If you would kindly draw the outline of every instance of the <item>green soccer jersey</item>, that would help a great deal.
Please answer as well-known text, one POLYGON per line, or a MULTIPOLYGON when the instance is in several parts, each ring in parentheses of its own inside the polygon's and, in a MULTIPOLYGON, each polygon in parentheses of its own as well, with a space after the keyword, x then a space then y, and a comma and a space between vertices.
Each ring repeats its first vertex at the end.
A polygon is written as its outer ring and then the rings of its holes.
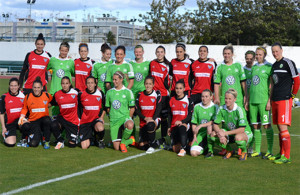
POLYGON ((266 61, 262 64, 256 64, 252 67, 251 76, 250 96, 250 103, 256 104, 265 103, 268 101, 269 97, 270 75, 271 77, 272 64, 266 61))
POLYGON ((53 95, 56 92, 62 89, 61 85, 61 81, 62 77, 67 76, 70 78, 71 82, 72 82, 72 76, 74 76, 75 69, 74 66, 74 60, 69 58, 65 59, 64 59, 53 57, 52 56, 47 67, 47 70, 52 70, 52 74, 51 85, 49 93, 53 95))
POLYGON ((135 102, 134 97, 132 91, 123 86, 122 89, 118 90, 114 88, 111 89, 107 91, 106 98, 105 107, 110 108, 109 117, 110 115, 110 121, 112 122, 116 122, 125 117, 125 118, 130 116, 130 112, 129 108, 135 106, 135 102))
POLYGON ((136 99, 137 94, 140 92, 145 90, 144 82, 146 77, 149 75, 149 69, 150 61, 143 61, 142 63, 138 63, 135 61, 131 61, 130 64, 132 65, 134 73, 134 84, 131 90, 132 90, 133 93, 136 99))
MULTIPOLYGON (((199 103, 195 105, 192 117, 191 123, 196 124, 196 125, 208 123, 209 121, 213 121, 215 118, 218 107, 212 102, 211 101, 210 105, 205 107, 202 103, 199 103)), ((206 131, 206 128, 201 128, 200 131, 206 131)))
POLYGON ((246 77, 246 82, 247 92, 249 95, 250 90, 251 80, 251 68, 249 68, 246 66, 242 67, 244 68, 244 70, 246 77))
POLYGON ((243 95, 242 91, 241 82, 246 80, 246 76, 243 68, 241 64, 239 63, 234 63, 231 65, 227 65, 223 63, 221 65, 217 66, 216 72, 214 78, 214 83, 221 83, 221 92, 220 101, 221 105, 225 104, 225 94, 228 89, 231 88, 235 89, 237 91, 238 95, 236 102, 238 105, 242 106, 243 104, 243 95))
POLYGON ((121 65, 117 65, 114 63, 109 66, 107 71, 106 76, 105 82, 111 83, 112 88, 113 86, 113 74, 118 71, 120 71, 124 73, 126 78, 125 77, 123 83, 126 88, 128 85, 129 79, 134 79, 134 72, 131 64, 124 61, 121 65))
POLYGON ((241 127, 245 127, 245 132, 251 132, 251 129, 248 123, 247 118, 245 111, 245 110, 240 107, 239 107, 235 102, 234 107, 232 110, 228 110, 226 106, 226 105, 221 106, 217 112, 216 117, 216 118, 214 121, 214 123, 219 124, 222 122, 223 122, 222 127, 224 130, 228 131, 236 129, 241 127))
POLYGON ((108 69, 108 68, 113 62, 113 60, 109 60, 108 62, 100 60, 100 61, 94 64, 93 66, 92 75, 96 78, 98 79, 98 87, 100 87, 105 94, 106 92, 105 82, 106 78, 106 73, 108 69))

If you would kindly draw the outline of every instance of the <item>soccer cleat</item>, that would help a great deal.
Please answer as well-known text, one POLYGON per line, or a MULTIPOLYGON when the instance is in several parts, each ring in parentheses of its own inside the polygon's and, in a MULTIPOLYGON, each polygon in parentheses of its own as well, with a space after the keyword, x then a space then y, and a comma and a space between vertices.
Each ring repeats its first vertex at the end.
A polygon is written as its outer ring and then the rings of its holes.
POLYGON ((262 156, 262 154, 257 152, 255 152, 251 154, 251 157, 258 157, 262 156))
POLYGON ((98 146, 100 149, 104 149, 105 148, 105 144, 103 140, 100 140, 98 144, 98 146))
POLYGON ((226 149, 221 149, 223 150, 218 153, 218 154, 222 156, 226 154, 227 150, 226 152, 226 149))
POLYGON ((212 152, 208 152, 205 157, 205 159, 210 159, 214 157, 213 153, 212 152))
POLYGON ((184 149, 181 149, 179 153, 177 154, 180 158, 181 157, 185 156, 186 152, 184 149))
POLYGON ((132 139, 133 143, 129 145, 136 147, 138 147, 138 143, 135 141, 135 137, 134 136, 130 136, 129 140, 130 139, 132 139))
POLYGON ((276 160, 274 160, 274 163, 277 164, 282 164, 286 163, 287 164, 291 163, 291 160, 286 158, 283 154, 281 157, 282 158, 280 158, 276 160))
POLYGON ((64 143, 62 142, 58 142, 55 147, 55 149, 60 149, 64 148, 64 143))
POLYGON ((147 154, 151 154, 156 150, 152 147, 149 147, 146 152, 147 154))
POLYGON ((238 148, 238 155, 241 156, 242 155, 242 151, 241 148, 238 148))
POLYGON ((45 142, 44 145, 44 149, 50 149, 50 143, 49 142, 45 142))
POLYGON ((25 139, 21 139, 19 143, 17 143, 17 147, 27 147, 27 140, 25 139))
POLYGON ((242 152, 239 158, 239 160, 243 161, 247 160, 247 153, 246 152, 242 152))
POLYGON ((226 151, 228 152, 224 155, 226 156, 223 156, 223 159, 229 159, 232 155, 233 157, 234 151, 226 151))
POLYGON ((126 153, 127 151, 126 145, 124 144, 120 144, 120 149, 122 153, 126 153))
POLYGON ((281 155, 280 153, 277 154, 272 156, 267 159, 271 160, 275 160, 280 159, 281 155))
POLYGON ((263 157, 263 159, 268 159, 271 160, 269 159, 273 157, 273 154, 269 153, 266 153, 263 157))
POLYGON ((253 148, 251 148, 249 147, 247 152, 249 152, 247 153, 251 155, 253 152, 253 148))

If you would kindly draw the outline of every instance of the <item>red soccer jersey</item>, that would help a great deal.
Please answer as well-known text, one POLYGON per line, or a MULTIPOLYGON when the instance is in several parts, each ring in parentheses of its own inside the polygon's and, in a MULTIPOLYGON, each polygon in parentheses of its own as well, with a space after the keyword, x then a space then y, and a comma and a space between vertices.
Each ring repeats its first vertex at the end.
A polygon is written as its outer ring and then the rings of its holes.
POLYGON ((77 125, 79 124, 78 111, 78 93, 76 90, 72 89, 70 89, 70 91, 66 93, 61 90, 57 91, 54 95, 53 101, 51 102, 53 105, 57 105, 59 106, 60 114, 65 120, 72 123, 73 124, 77 125))
POLYGON ((20 81, 21 86, 25 75, 25 82, 23 87, 27 89, 32 89, 33 82, 36 78, 38 76, 40 77, 44 87, 47 83, 46 79, 47 67, 48 64, 51 56, 48 52, 44 51, 43 52, 42 54, 38 54, 34 51, 27 53, 24 63, 19 79, 20 81))
POLYGON ((191 90, 191 67, 192 61, 188 58, 181 61, 177 59, 173 59, 171 62, 171 66, 172 66, 170 73, 173 77, 172 82, 171 91, 175 91, 175 88, 176 82, 180 80, 181 79, 183 79, 185 83, 185 91, 187 91, 191 90))
POLYGON ((77 60, 76 58, 74 62, 75 64, 75 87, 81 91, 85 91, 86 87, 86 78, 90 75, 91 75, 92 68, 94 63, 94 61, 89 58, 85 61, 82 61, 79 57, 77 60))
POLYGON ((104 103, 105 99, 103 92, 97 89, 93 94, 87 93, 89 92, 83 91, 82 94, 80 96, 80 101, 83 111, 81 118, 80 124, 90 123, 91 122, 98 118, 99 118, 101 111, 103 107, 102 106, 104 103))
POLYGON ((181 99, 177 99, 175 96, 171 98, 170 102, 169 103, 171 113, 168 113, 172 116, 171 125, 171 131, 175 126, 175 122, 177 121, 181 121, 185 123, 190 121, 185 121, 188 117, 188 115, 191 115, 190 107, 190 103, 187 95, 186 95, 181 99))
POLYGON ((146 117, 150 117, 154 120, 157 118, 160 113, 160 110, 159 105, 161 102, 161 95, 159 91, 156 91, 152 90, 154 91, 150 94, 146 94, 145 91, 139 93, 137 97, 136 108, 137 111, 140 119, 140 128, 142 128, 146 123, 147 122, 143 119, 146 117))
POLYGON ((208 61, 202 61, 198 60, 194 62, 193 62, 191 66, 192 70, 192 74, 194 78, 194 84, 191 92, 193 93, 191 94, 197 94, 202 93, 203 90, 208 89, 213 90, 212 87, 212 83, 213 76, 216 66, 215 62, 208 61))
POLYGON ((154 90, 158 90, 160 91, 162 96, 168 96, 169 94, 168 90, 170 85, 169 72, 169 65, 166 64, 162 62, 163 63, 160 63, 155 60, 152 60, 150 64, 150 72, 152 76, 155 79, 154 90))
POLYGON ((16 95, 11 95, 9 92, 5 94, 1 97, 1 101, 0 108, 1 114, 5 114, 6 112, 7 120, 7 124, 10 124, 20 117, 21 111, 23 107, 23 102, 25 97, 23 93, 20 90, 19 93, 16 95))

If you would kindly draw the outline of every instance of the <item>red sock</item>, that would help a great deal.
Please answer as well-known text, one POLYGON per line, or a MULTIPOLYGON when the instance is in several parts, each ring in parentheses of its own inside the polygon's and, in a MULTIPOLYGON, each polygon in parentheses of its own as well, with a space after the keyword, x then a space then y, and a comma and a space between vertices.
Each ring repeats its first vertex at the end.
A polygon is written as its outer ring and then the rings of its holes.
POLYGON ((290 158, 290 150, 291 146, 290 135, 288 131, 289 130, 285 130, 280 133, 281 135, 282 145, 282 149, 283 147, 285 157, 288 159, 290 158))
POLYGON ((280 150, 280 154, 283 155, 284 155, 284 151, 282 146, 282 142, 281 138, 282 140, 281 133, 279 133, 279 138, 280 150))

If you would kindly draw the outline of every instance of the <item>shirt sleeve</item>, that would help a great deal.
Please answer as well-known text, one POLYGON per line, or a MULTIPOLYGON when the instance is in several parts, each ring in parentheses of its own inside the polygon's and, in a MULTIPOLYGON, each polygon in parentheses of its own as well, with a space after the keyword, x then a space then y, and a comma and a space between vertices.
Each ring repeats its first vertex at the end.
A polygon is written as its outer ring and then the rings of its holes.
POLYGON ((135 107, 135 101, 134 96, 131 90, 128 90, 128 94, 129 92, 127 99, 128 97, 129 106, 130 108, 135 107))
POLYGON ((243 66, 239 64, 240 68, 240 80, 241 82, 246 81, 247 77, 246 79, 246 75, 243 67, 241 67, 243 66))
POLYGON ((111 94, 110 90, 109 90, 106 95, 105 106, 106 108, 110 108, 111 104, 110 106, 110 92, 111 94))
POLYGON ((21 114, 26 115, 28 111, 28 104, 27 106, 28 97, 30 94, 30 93, 26 95, 24 101, 23 107, 21 111, 21 114))
POLYGON ((30 55, 30 51, 29 54, 28 52, 23 63, 23 65, 19 78, 19 83, 21 88, 23 86, 23 82, 25 75, 26 71, 27 72, 29 68, 29 63, 28 59, 30 55))
POLYGON ((222 111, 221 113, 221 109, 220 107, 217 111, 215 120, 214 121, 215 124, 220 124, 223 120, 222 111))
POLYGON ((219 65, 216 69, 216 71, 214 75, 214 83, 216 84, 220 84, 221 82, 221 78, 222 80, 221 75, 221 67, 223 67, 219 65))
POLYGON ((106 76, 105 83, 112 83, 112 79, 111 68, 114 66, 109 66, 106 72, 106 76))
MULTIPOLYGON (((74 60, 71 60, 71 70, 70 71, 72 76, 75 76, 75 64, 74 60)), ((70 79, 71 79, 71 78, 70 77, 70 79)))
POLYGON ((92 76, 96 78, 98 78, 96 66, 97 68, 98 64, 97 62, 92 68, 92 76))
POLYGON ((156 105, 156 109, 154 114, 153 116, 153 120, 157 120, 155 119, 158 118, 161 112, 162 108, 162 102, 161 98, 162 99, 160 91, 156 91, 157 95, 156 105))
POLYGON ((0 100, 0 112, 1 114, 5 114, 6 111, 5 106, 5 95, 3 95, 0 100))
POLYGON ((191 124, 192 122, 192 124, 196 124, 197 126, 198 122, 198 106, 195 106, 194 109, 192 116, 191 124))
POLYGON ((182 120, 182 123, 187 123, 191 121, 192 115, 193 106, 193 102, 189 99, 188 113, 185 119, 182 120))
POLYGON ((237 111, 239 116, 238 120, 240 121, 238 121, 239 127, 246 127, 247 123, 247 120, 245 112, 239 107, 238 106, 237 111))
POLYGON ((128 63, 128 78, 130 79, 134 79, 134 71, 132 65, 133 64, 128 63))
POLYGON ((49 62, 47 66, 47 70, 53 69, 52 68, 52 64, 53 58, 50 58, 49 62))
POLYGON ((55 96, 56 96, 56 92, 53 96, 53 97, 50 103, 52 106, 58 106, 55 96))
POLYGON ((137 96, 136 100, 134 101, 136 101, 135 105, 136 111, 135 109, 136 114, 140 117, 138 118, 144 119, 145 117, 141 112, 141 110, 139 104, 140 92, 137 96))

